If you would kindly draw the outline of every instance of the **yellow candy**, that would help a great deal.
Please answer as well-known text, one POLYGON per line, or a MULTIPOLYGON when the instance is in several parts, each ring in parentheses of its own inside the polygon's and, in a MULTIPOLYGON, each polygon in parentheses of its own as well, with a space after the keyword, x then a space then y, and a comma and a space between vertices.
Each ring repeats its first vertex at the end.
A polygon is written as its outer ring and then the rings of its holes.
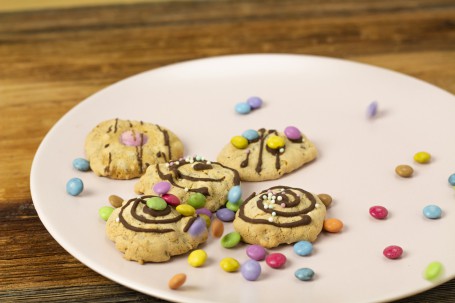
POLYGON ((285 146, 285 140, 284 138, 279 136, 273 135, 268 138, 266 143, 269 148, 274 149, 278 149, 285 146))
POLYGON ((233 136, 231 140, 231 144, 238 149, 245 149, 248 145, 248 141, 245 137, 241 136, 233 136))
POLYGON ((417 162, 422 164, 427 163, 431 160, 431 155, 429 153, 425 152, 421 151, 423 152, 419 152, 414 155, 414 160, 417 162))
POLYGON ((190 205, 186 204, 181 204, 176 207, 177 212, 184 216, 193 216, 196 212, 195 208, 190 205))
POLYGON ((188 259, 188 264, 194 267, 198 267, 203 266, 207 259, 207 254, 204 250, 200 249, 197 250, 195 250, 189 254, 188 259))
POLYGON ((240 266, 240 264, 236 259, 228 257, 224 258, 220 261, 220 266, 224 271, 229 272, 234 272, 238 270, 240 266))
POLYGON ((206 227, 209 228, 211 224, 211 220, 210 217, 204 214, 199 214, 199 215, 203 220, 204 218, 205 224, 206 222, 206 227))

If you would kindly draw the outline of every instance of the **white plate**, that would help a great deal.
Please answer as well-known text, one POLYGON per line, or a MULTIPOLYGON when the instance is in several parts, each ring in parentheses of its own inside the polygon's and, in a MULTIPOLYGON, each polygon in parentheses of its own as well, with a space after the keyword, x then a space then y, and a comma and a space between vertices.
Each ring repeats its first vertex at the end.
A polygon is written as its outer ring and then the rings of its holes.
POLYGON ((137 75, 115 84, 86 99, 65 115, 49 132, 36 153, 31 172, 31 191, 38 214, 51 235, 70 253, 93 270, 121 284, 144 293, 174 301, 197 302, 279 302, 366 302, 396 299, 426 290, 455 277, 455 209, 454 192, 447 182, 448 176, 455 172, 455 141, 452 134, 455 98, 445 91, 405 75, 375 67, 341 60, 310 56, 284 55, 243 55, 213 58, 176 64, 137 75), (274 249, 287 255, 288 263, 284 269, 271 269, 262 261, 263 273, 258 281, 248 282, 239 273, 226 273, 217 266, 221 258, 228 256, 246 261, 245 246, 229 250, 221 247, 217 240, 210 239, 203 247, 209 255, 208 263, 203 268, 192 268, 186 262, 186 256, 176 258, 167 263, 142 265, 124 260, 104 233, 104 222, 97 215, 98 208, 108 204, 107 197, 112 193, 127 198, 134 197, 133 186, 136 181, 116 181, 73 170, 72 159, 84 156, 84 137, 98 122, 115 117, 147 121, 163 125, 174 131, 184 142, 187 154, 200 154, 209 159, 216 159, 217 153, 231 138, 247 129, 264 127, 282 130, 289 125, 298 126, 317 146, 321 154, 316 161, 279 180, 259 183, 243 183, 244 195, 276 185, 296 186, 315 193, 328 193, 335 198, 327 216, 340 218, 346 225, 340 234, 321 234, 310 257, 300 257, 294 254, 291 246, 274 249), (246 116, 235 114, 234 105, 254 95, 263 97, 265 105, 246 116), (443 275, 433 283, 423 279, 423 272, 430 261, 441 261, 445 269, 443 275), (86 189, 79 197, 72 197, 65 193, 65 182, 73 177, 83 178, 86 189), (386 260, 381 251, 390 244, 401 245, 405 252, 400 260, 386 260), (176 291, 168 290, 167 281, 178 272, 185 272, 188 277, 185 286, 176 291), (426 204, 438 204, 443 210, 443 217, 438 220, 426 219, 421 212, 426 204), (312 282, 301 282, 294 277, 294 271, 301 267, 311 267, 317 274, 312 282), (382 221, 371 218, 368 211, 372 205, 383 205, 389 209, 389 218, 382 221), (398 177, 393 170, 397 164, 411 164, 415 170, 414 178, 406 179, 398 177), (413 154, 419 151, 429 151, 433 157, 432 162, 426 165, 413 163, 413 154), (374 119, 366 119, 366 108, 374 100, 378 101, 380 114, 374 119))

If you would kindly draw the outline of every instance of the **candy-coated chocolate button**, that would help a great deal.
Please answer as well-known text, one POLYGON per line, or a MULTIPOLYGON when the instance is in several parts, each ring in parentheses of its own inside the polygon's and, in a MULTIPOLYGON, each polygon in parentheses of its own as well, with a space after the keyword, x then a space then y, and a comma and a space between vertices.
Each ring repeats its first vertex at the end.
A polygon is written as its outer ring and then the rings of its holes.
POLYGON ((250 260, 252 259, 245 261, 241 266, 241 273, 244 278, 249 281, 254 281, 258 279, 261 273, 261 265, 255 260, 250 260))
POLYGON ((190 216, 194 215, 196 211, 195 208, 190 205, 186 204, 181 204, 176 207, 177 212, 184 216, 190 216))
POLYGON ((301 138, 302 136, 302 135, 299 129, 293 126, 289 126, 285 128, 284 133, 288 139, 293 140, 297 140, 301 138))
POLYGON ((244 149, 248 146, 249 142, 248 141, 245 137, 241 136, 235 136, 231 138, 231 143, 235 148, 240 149, 244 149))
POLYGON ((240 200, 242 193, 241 187, 238 185, 236 186, 234 186, 229 190, 228 195, 228 201, 232 203, 236 203, 240 200))
POLYGON ((150 208, 157 211, 164 210, 167 206, 167 204, 164 199, 163 199, 159 197, 152 197, 146 199, 146 205, 150 208))
POLYGON ((207 259, 207 254, 204 250, 200 249, 199 249, 192 251, 189 255, 187 260, 188 264, 194 267, 200 267, 204 265, 207 259))
POLYGON ((308 281, 312 280, 314 276, 314 272, 312 269, 308 268, 301 268, 296 271, 295 272, 294 274, 296 278, 302 281, 308 281))
POLYGON ((243 132, 242 135, 244 137, 249 141, 254 141, 258 139, 259 138, 259 134, 256 130, 250 129, 243 132))
POLYGON ((203 194, 199 193, 195 193, 191 194, 187 201, 188 204, 192 206, 196 209, 201 208, 205 205, 206 201, 206 197, 203 194))
POLYGON ((431 158, 431 155, 427 152, 421 151, 423 152, 419 152, 414 155, 414 160, 419 163, 424 164, 430 162, 431 158))
POLYGON ((265 248, 259 245, 253 244, 254 245, 249 245, 246 249, 246 254, 252 259, 258 261, 264 260, 266 256, 267 252, 265 248))
POLYGON ((285 146, 285 139, 282 137, 274 135, 273 135, 268 138, 266 143, 269 148, 274 149, 278 149, 285 146))
POLYGON ((401 257, 403 253, 403 249, 399 246, 395 245, 393 245, 386 247, 383 251, 383 255, 388 258, 391 259, 397 259, 401 257))
POLYGON ((341 231, 343 227, 343 224, 341 220, 334 218, 328 218, 330 219, 325 219, 323 225, 323 229, 328 232, 335 233, 337 233, 341 231))
POLYGON ((185 283, 187 277, 184 273, 180 273, 175 275, 169 280, 168 284, 169 288, 175 290, 179 288, 185 283))
POLYGON ((244 102, 243 102, 236 104, 235 109, 236 112, 243 115, 247 114, 251 112, 251 107, 248 103, 244 102))
POLYGON ((218 219, 214 219, 211 225, 211 232, 212 236, 218 238, 222 236, 224 232, 224 226, 223 222, 218 219))
POLYGON ((234 220, 235 216, 235 212, 227 208, 222 208, 218 210, 217 209, 216 215, 219 219, 225 222, 230 222, 234 220))
POLYGON ((80 158, 75 158, 72 163, 74 168, 80 171, 88 171, 90 168, 89 160, 88 162, 86 159, 80 158))
POLYGON ((426 218, 433 219, 438 219, 440 218, 442 214, 442 210, 439 206, 435 205, 428 205, 423 208, 423 213, 426 218))
POLYGON ((430 281, 435 279, 441 275, 443 270, 443 264, 437 261, 433 261, 435 262, 431 262, 426 268, 424 274, 425 279, 430 280, 430 281))
POLYGON ((247 99, 247 104, 249 104, 252 109, 257 109, 261 107, 263 103, 263 100, 261 98, 254 96, 251 97, 247 99))
POLYGON ((156 194, 161 195, 166 193, 171 189, 171 185, 170 183, 166 181, 156 183, 153 187, 153 190, 156 194))
POLYGON ((236 259, 228 257, 224 258, 220 261, 220 266, 224 271, 229 272, 234 272, 238 270, 240 266, 240 264, 236 259))
POLYGON ((234 247, 240 242, 241 238, 240 233, 236 232, 231 232, 222 237, 221 241, 221 245, 225 248, 232 248, 234 247))
POLYGON ((108 199, 110 203, 113 207, 117 208, 122 206, 123 200, 122 198, 116 195, 110 195, 108 199))
POLYGON ((128 146, 140 146, 146 144, 148 140, 148 137, 144 134, 143 134, 130 130, 123 132, 120 137, 120 142, 125 145, 128 146))
POLYGON ((293 249, 296 254, 300 256, 306 256, 311 254, 313 249, 313 246, 311 242, 301 240, 303 241, 299 241, 294 244, 293 249))
POLYGON ((381 206, 372 206, 371 208, 370 206, 369 212, 371 216, 377 219, 385 219, 388 215, 388 211, 385 207, 381 206))
POLYGON ((414 171, 412 167, 408 165, 399 165, 395 168, 395 172, 400 176, 406 178, 411 177, 414 171))
POLYGON ((170 205, 175 207, 179 205, 180 205, 180 201, 178 197, 174 195, 170 194, 164 194, 160 197, 162 197, 162 199, 166 201, 166 203, 170 205))
POLYGON ((81 179, 77 178, 73 178, 69 180, 66 185, 66 189, 67 193, 73 196, 76 196, 83 192, 84 186, 83 182, 81 179))
POLYGON ((105 221, 107 221, 114 210, 114 208, 110 206, 104 206, 100 208, 98 212, 100 217, 105 221))
POLYGON ((197 219, 193 221, 193 222, 188 230, 188 232, 191 236, 196 237, 197 237, 203 233, 207 230, 206 223, 206 221, 200 217, 197 218, 197 219))
POLYGON ((287 260, 286 256, 284 254, 278 253, 272 253, 267 256, 265 260, 268 266, 269 265, 271 267, 276 269, 279 268, 283 267, 287 260))

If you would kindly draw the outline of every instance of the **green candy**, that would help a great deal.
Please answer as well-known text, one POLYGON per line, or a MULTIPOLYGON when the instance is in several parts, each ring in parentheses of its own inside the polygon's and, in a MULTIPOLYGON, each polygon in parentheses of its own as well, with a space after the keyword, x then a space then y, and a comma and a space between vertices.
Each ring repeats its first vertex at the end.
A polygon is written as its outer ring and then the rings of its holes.
POLYGON ((236 203, 232 203, 228 201, 226 204, 226 208, 227 208, 235 212, 237 212, 240 206, 243 202, 244 201, 240 200, 236 203))
POLYGON ((146 203, 148 207, 154 210, 161 211, 159 210, 164 210, 167 206, 167 204, 164 199, 163 199, 159 197, 154 197, 146 199, 146 203))
POLYGON ((241 239, 241 235, 237 232, 231 232, 222 237, 221 241, 221 245, 225 248, 232 248, 236 246, 239 243, 241 239))
POLYGON ((424 275, 425 279, 429 280, 433 280, 437 278, 442 272, 443 271, 443 267, 441 263, 437 261, 433 261, 435 262, 431 262, 427 267, 424 273, 424 275))
POLYGON ((100 208, 98 212, 100 217, 105 221, 107 221, 114 210, 114 208, 110 206, 104 206, 100 208))
POLYGON ((203 194, 199 193, 195 193, 191 195, 190 196, 187 202, 187 204, 188 204, 192 206, 196 209, 201 208, 205 205, 206 201, 206 197, 203 194))

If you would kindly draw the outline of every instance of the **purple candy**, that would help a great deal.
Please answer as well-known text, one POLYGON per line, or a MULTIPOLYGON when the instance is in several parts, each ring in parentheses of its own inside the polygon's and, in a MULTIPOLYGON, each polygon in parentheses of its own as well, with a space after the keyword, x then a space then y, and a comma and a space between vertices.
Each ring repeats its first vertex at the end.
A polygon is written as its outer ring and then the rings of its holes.
POLYGON ((227 208, 221 208, 216 212, 216 216, 222 221, 226 222, 230 222, 234 220, 235 216, 235 212, 227 208))
POLYGON ((377 113, 378 105, 377 101, 373 101, 372 104, 371 102, 367 109, 367 116, 370 118, 375 117, 377 113))
POLYGON ((247 103, 249 104, 252 109, 256 109, 261 107, 263 102, 261 98, 257 97, 254 96, 247 99, 247 103))
POLYGON ((207 228, 206 229, 206 224, 205 220, 199 217, 192 223, 192 224, 188 230, 188 232, 191 236, 196 237, 203 233, 207 228))
POLYGON ((171 185, 170 183, 166 181, 156 183, 153 187, 153 191, 157 194, 161 195, 166 193, 171 189, 171 185))
POLYGON ((209 209, 205 208, 200 208, 196 209, 196 214, 202 214, 206 215, 210 218, 212 217, 212 213, 209 209))
POLYGON ((252 259, 258 261, 264 260, 266 256, 266 252, 267 253, 264 247, 254 244, 256 245, 249 245, 246 250, 246 254, 252 259))
POLYGON ((258 279, 261 273, 261 268, 260 263, 254 260, 248 260, 242 264, 241 267, 241 273, 244 278, 249 281, 254 281, 258 279))
POLYGON ((302 137, 301 133, 299 129, 293 126, 289 126, 285 128, 284 132, 287 138, 291 140, 297 140, 301 138, 302 137))

